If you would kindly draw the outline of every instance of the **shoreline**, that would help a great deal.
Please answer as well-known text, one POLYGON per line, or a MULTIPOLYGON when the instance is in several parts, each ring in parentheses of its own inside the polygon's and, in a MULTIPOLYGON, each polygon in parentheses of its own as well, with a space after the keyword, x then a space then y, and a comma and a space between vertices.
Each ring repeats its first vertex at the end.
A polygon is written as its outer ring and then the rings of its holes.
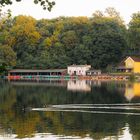
POLYGON ((109 81, 107 80, 111 81, 109 80, 118 81, 127 81, 129 80, 129 76, 123 75, 119 76, 121 75, 119 75, 103 74, 99 75, 89 76, 77 76, 61 75, 59 76, 55 75, 51 76, 47 75, 42 76, 40 75, 33 76, 29 75, 23 76, 5 76, 1 77, 1 79, 5 79, 10 81, 13 80, 19 81, 22 80, 20 81, 24 80, 27 81, 25 80, 34 81, 38 81, 53 80, 98 80, 109 81))

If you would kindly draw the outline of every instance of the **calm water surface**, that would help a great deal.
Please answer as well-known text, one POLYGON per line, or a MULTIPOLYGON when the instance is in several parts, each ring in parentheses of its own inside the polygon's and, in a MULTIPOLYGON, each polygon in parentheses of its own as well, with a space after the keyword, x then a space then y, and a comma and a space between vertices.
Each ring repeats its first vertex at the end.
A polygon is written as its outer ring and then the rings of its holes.
POLYGON ((0 81, 0 140, 61 140, 61 139, 65 140, 71 139, 82 140, 140 140, 140 83, 118 82, 111 82, 89 81, 57 81, 35 82, 26 82, 22 81, 18 82, 14 81, 9 82, 5 81, 0 81))

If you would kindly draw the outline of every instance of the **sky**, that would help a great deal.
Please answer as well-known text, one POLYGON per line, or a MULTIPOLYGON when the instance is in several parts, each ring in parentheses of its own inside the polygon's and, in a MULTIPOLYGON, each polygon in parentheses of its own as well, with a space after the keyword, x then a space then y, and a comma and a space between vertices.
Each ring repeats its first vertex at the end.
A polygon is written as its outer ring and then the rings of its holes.
POLYGON ((122 16, 126 24, 128 24, 131 18, 132 13, 134 13, 140 11, 140 0, 54 0, 56 3, 51 12, 46 11, 42 9, 42 7, 33 3, 33 0, 22 0, 22 2, 14 2, 13 5, 9 6, 6 6, 6 9, 11 9, 12 13, 13 16, 22 15, 29 15, 37 19, 45 18, 48 19, 55 18, 61 16, 84 16, 91 17, 93 13, 97 10, 99 10, 103 11, 108 7, 114 7, 119 13, 120 11, 121 18, 122 16))

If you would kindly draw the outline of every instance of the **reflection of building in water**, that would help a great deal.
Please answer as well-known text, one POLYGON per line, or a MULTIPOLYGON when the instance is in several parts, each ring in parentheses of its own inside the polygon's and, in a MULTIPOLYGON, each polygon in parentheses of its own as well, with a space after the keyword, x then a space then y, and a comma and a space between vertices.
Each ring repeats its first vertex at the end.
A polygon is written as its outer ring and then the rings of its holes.
POLYGON ((130 100, 128 101, 133 100, 131 99, 135 97, 138 96, 140 97, 140 83, 132 83, 134 84, 130 83, 126 83, 125 94, 125 98, 126 96, 127 100, 130 100))
POLYGON ((91 87, 89 83, 87 82, 89 81, 83 80, 70 80, 69 82, 68 80, 67 87, 68 90, 77 91, 87 91, 85 92, 91 91, 91 87))
POLYGON ((57 80, 53 79, 51 80, 47 80, 39 82, 33 81, 34 80, 29 81, 31 80, 27 81, 26 80, 24 81, 25 80, 15 81, 10 81, 11 84, 17 86, 24 86, 22 85, 27 86, 52 86, 56 87, 54 86, 60 87, 58 86, 62 87, 66 87, 67 86, 67 82, 63 80, 57 80))
POLYGON ((101 81, 98 80, 92 81, 93 80, 89 81, 91 86, 98 87, 102 86, 101 85, 101 81))

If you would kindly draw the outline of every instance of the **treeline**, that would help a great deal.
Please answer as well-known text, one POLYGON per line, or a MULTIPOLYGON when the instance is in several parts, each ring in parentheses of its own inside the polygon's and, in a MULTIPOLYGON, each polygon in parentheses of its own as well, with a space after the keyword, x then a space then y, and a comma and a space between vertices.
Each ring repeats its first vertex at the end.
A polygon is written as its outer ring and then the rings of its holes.
POLYGON ((12 67, 17 68, 43 68, 41 69, 50 68, 65 68, 69 65, 74 64, 91 64, 93 68, 107 69, 115 65, 122 60, 121 59, 127 55, 138 55, 140 46, 140 12, 133 14, 130 24, 126 26, 119 14, 114 8, 107 8, 104 12, 96 11, 91 18, 83 17, 59 17, 51 20, 47 19, 37 20, 31 17, 21 15, 13 18, 6 13, 1 13, 0 16, 0 64, 5 64, 12 67))

